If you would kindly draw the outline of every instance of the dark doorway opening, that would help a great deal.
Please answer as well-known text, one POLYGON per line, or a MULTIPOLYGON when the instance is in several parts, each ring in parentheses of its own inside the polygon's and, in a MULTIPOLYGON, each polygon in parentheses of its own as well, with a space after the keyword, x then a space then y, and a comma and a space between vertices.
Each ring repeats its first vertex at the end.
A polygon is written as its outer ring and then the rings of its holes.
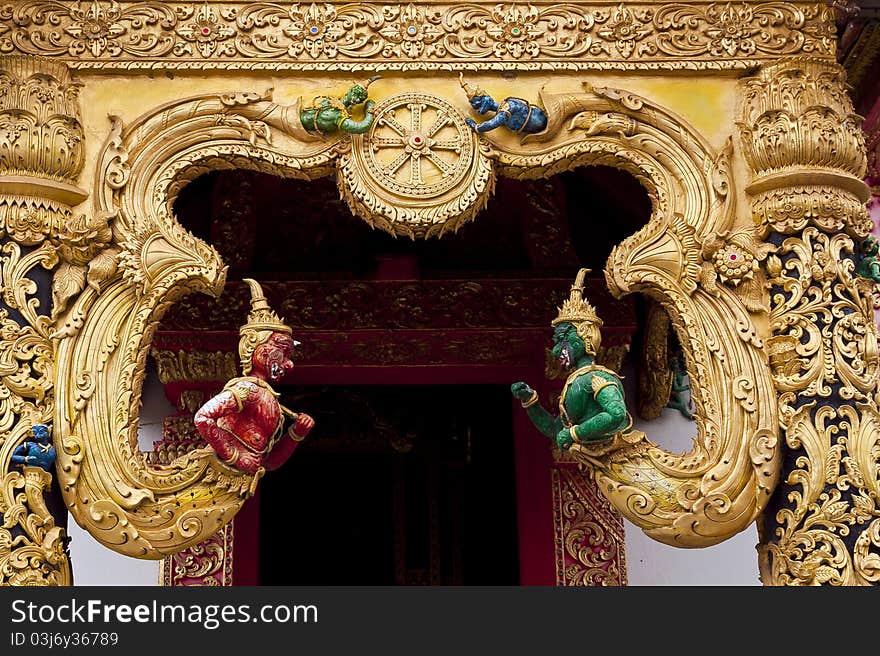
POLYGON ((435 386, 408 386, 297 387, 282 395, 285 406, 306 410, 316 418, 316 428, 286 465, 261 482, 260 585, 515 585, 519 583, 512 418, 509 389, 499 385, 435 386))
POLYGON ((200 177, 182 190, 173 207, 183 226, 218 249, 229 269, 227 289, 219 300, 193 294, 167 314, 153 342, 171 350, 233 352, 250 301, 243 277, 259 279, 270 303, 302 343, 282 403, 315 416, 317 429, 283 468, 262 478, 258 502, 246 507, 235 520, 236 581, 274 585, 553 584, 557 563, 559 502, 553 496, 551 446, 532 427, 510 395, 509 384, 521 379, 544 387, 545 397, 563 382, 548 364, 549 327, 581 266, 593 268, 586 294, 604 320, 603 341, 608 366, 619 367, 635 330, 637 299, 612 300, 601 271, 612 245, 645 224, 651 213, 651 199, 630 174, 602 167, 585 167, 541 180, 498 179, 494 197, 475 220, 438 239, 401 239, 373 229, 346 208, 332 179, 284 180, 253 171, 219 171, 200 177), (393 423, 399 409, 407 421, 393 423), (250 528, 260 514, 262 529, 250 528))

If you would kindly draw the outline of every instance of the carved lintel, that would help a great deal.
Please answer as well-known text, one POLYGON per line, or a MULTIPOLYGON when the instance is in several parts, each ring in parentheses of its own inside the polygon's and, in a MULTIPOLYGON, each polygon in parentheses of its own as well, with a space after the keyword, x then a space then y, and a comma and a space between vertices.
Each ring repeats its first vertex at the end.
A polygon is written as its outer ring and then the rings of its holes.
POLYGON ((217 2, 194 3, 181 1, 65 3, 33 0, 6 5, 0 14, 0 44, 4 51, 56 57, 74 67, 90 71, 189 70, 420 71, 433 70, 743 70, 779 56, 809 53, 832 58, 836 39, 834 10, 819 2, 668 3, 638 2, 613 6, 596 2, 576 2, 559 5, 537 5, 479 0, 465 3, 429 2, 406 4, 376 2, 308 4, 217 2))
POLYGON ((234 352, 215 351, 211 352, 199 350, 185 350, 171 351, 154 349, 152 353, 157 365, 158 377, 161 383, 224 382, 236 376, 237 372, 238 359, 234 352))

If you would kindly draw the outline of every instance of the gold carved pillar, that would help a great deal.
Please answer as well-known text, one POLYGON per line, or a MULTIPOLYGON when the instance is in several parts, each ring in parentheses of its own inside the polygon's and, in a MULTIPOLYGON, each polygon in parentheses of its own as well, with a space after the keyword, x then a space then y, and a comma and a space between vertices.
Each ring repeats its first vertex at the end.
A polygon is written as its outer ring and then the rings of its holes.
POLYGON ((17 447, 32 437, 32 426, 44 423, 51 431, 54 408, 54 374, 49 274, 69 253, 63 237, 81 220, 73 216, 71 208, 88 196, 74 184, 84 164, 83 134, 78 105, 79 85, 64 64, 29 56, 0 58, 0 264, 0 473, 3 477, 0 504, 3 521, 0 531, 0 584, 25 585, 71 585, 71 572, 66 547, 66 513, 57 493, 52 494, 54 468, 50 457, 45 462, 48 470, 13 461, 17 447))
POLYGON ((878 376, 877 332, 871 306, 870 285, 853 275, 861 243, 872 227, 866 213, 865 148, 859 117, 855 116, 846 90, 844 71, 831 59, 795 58, 768 65, 743 83, 741 135, 744 154, 754 176, 748 188, 754 221, 762 228, 765 240, 776 247, 765 263, 770 289, 770 336, 766 344, 776 390, 783 451, 783 469, 778 486, 759 523, 761 579, 765 585, 865 585, 880 582, 880 462, 880 417, 877 410, 878 376))

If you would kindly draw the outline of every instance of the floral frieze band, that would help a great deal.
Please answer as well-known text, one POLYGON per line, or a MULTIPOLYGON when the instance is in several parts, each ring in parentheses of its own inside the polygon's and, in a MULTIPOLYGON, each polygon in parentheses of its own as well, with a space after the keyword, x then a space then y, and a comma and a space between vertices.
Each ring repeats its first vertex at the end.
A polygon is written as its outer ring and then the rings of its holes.
POLYGON ((0 52, 58 57, 74 68, 86 70, 181 69, 359 70, 494 69, 530 70, 627 69, 743 69, 768 59, 800 53, 833 57, 835 45, 834 16, 824 3, 598 3, 545 4, 480 2, 464 3, 306 3, 55 1, 33 0, 0 3, 0 52))

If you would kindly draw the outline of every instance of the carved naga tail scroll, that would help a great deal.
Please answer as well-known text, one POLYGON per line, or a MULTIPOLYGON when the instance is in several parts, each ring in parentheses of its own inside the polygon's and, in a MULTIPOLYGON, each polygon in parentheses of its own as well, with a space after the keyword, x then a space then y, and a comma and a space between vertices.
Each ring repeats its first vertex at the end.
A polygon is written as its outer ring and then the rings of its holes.
POLYGON ((581 455, 607 498, 625 516, 656 540, 678 547, 702 547, 717 544, 751 525, 766 505, 779 477, 780 461, 773 383, 756 317, 766 308, 755 262, 767 255, 750 230, 734 230, 734 200, 728 164, 731 142, 719 154, 682 119, 636 95, 609 88, 587 86, 587 93, 541 95, 549 117, 547 133, 528 138, 544 144, 539 154, 531 154, 524 144, 522 151, 499 153, 505 174, 517 177, 547 175, 579 165, 605 164, 631 171, 652 196, 654 212, 648 225, 613 249, 605 272, 610 289, 617 295, 640 291, 660 302, 673 322, 684 351, 696 409, 697 434, 692 451, 675 455, 642 438, 613 449, 581 455))
POLYGON ((122 554, 155 560, 204 540, 230 520, 254 489, 256 478, 228 468, 212 453, 203 450, 163 466, 148 466, 137 446, 137 418, 150 338, 167 307, 185 294, 197 291, 219 294, 225 282, 225 269, 217 252, 185 231, 172 217, 171 205, 179 189, 203 172, 219 168, 250 168, 292 178, 326 175, 336 143, 317 144, 301 157, 286 155, 270 144, 273 136, 289 152, 302 149, 290 111, 256 94, 197 97, 162 107, 125 129, 117 118, 100 156, 94 191, 95 210, 91 218, 72 223, 68 233, 60 238, 68 253, 54 278, 56 371, 57 375, 55 423, 59 479, 66 504, 75 520, 103 544, 122 554))

